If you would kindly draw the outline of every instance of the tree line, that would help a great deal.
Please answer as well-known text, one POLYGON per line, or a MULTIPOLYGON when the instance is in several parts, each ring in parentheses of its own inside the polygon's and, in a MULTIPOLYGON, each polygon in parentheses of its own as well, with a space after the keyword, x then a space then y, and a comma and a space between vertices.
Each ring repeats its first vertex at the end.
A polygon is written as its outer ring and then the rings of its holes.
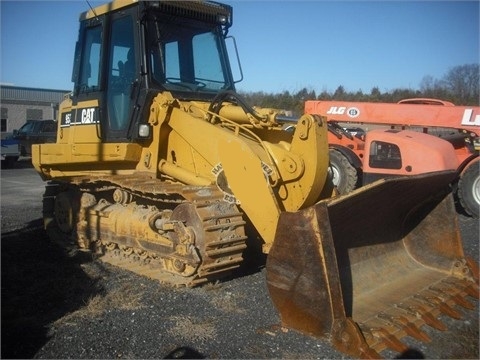
POLYGON ((375 102, 385 102, 394 103, 403 99, 423 97, 439 99, 449 101, 457 105, 471 105, 480 106, 479 83, 479 64, 467 64, 451 68, 441 79, 436 79, 431 76, 426 76, 422 79, 418 90, 408 89, 396 89, 382 93, 378 87, 373 87, 369 93, 365 93, 360 90, 353 92, 347 91, 341 84, 333 93, 324 91, 318 94, 315 91, 304 88, 295 93, 284 91, 280 93, 250 92, 239 92, 249 104, 262 107, 290 110, 297 116, 301 115, 304 110, 304 102, 307 100, 329 100, 375 102))

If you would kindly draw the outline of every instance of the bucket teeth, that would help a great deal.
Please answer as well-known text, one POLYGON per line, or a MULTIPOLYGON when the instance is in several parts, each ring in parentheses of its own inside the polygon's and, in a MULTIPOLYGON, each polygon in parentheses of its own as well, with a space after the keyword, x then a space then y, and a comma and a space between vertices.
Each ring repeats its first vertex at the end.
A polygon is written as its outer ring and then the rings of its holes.
POLYGON ((388 323, 388 324, 403 330, 408 335, 420 341, 427 342, 431 342, 430 337, 416 326, 416 325, 409 321, 406 317, 402 316, 393 316, 381 313, 376 316, 380 319, 388 323))
POLYGON ((480 294, 479 287, 475 284, 471 283, 469 286, 465 287, 465 292, 470 296, 476 299, 478 299, 480 298, 480 294))
POLYGON ((463 289, 465 293, 475 299, 479 299, 480 297, 480 291, 479 286, 475 283, 473 283, 469 282, 471 283, 466 283, 463 289))
POLYGON ((458 320, 462 318, 462 315, 457 311, 450 306, 442 299, 438 297, 434 296, 426 296, 414 295, 414 298, 421 302, 425 304, 433 307, 437 307, 442 313, 451 317, 458 320))
POLYGON ((447 329, 446 325, 435 317, 430 313, 426 312, 427 313, 422 313, 421 317, 423 321, 425 321, 426 324, 431 327, 441 331, 446 331, 447 329))
POLYGON ((475 306, 464 298, 457 294, 457 295, 452 296, 452 300, 457 304, 467 309, 471 310, 475 309, 475 306))
POLYGON ((468 295, 476 299, 480 299, 480 290, 477 284, 476 283, 458 279, 447 278, 449 279, 443 279, 442 284, 446 284, 449 287, 461 287, 462 290, 468 295))
POLYGON ((447 329, 446 325, 434 316, 421 305, 396 305, 396 307, 408 313, 409 314, 422 319, 427 325, 440 331, 446 331, 447 329))
POLYGON ((450 297, 456 304, 472 311, 475 307, 473 304, 468 301, 458 293, 454 294, 449 294, 447 291, 437 287, 433 286, 432 285, 429 289, 429 290, 435 293, 439 294, 444 298, 450 297))
POLYGON ((369 330, 372 336, 382 343, 387 347, 397 352, 402 353, 409 349, 405 344, 401 342, 398 338, 391 334, 384 328, 379 327, 377 328, 373 328, 369 330))
POLYGON ((438 305, 441 312, 455 319, 460 320, 462 317, 462 315, 454 309, 447 304, 445 303, 439 303, 438 305))
POLYGON ((452 300, 457 304, 465 308, 470 310, 474 310, 475 309, 475 305, 470 302, 457 293, 456 295, 452 296, 452 300))
POLYGON ((400 340, 405 336, 409 336, 419 341, 426 342, 431 342, 430 336, 420 328, 424 324, 441 331, 447 331, 447 325, 436 317, 441 313, 455 319, 462 319, 462 314, 453 307, 458 305, 470 310, 476 307, 465 298, 479 288, 476 284, 462 279, 444 279, 405 300, 393 305, 394 309, 376 314, 374 318, 361 325, 363 331, 369 344, 378 351, 388 348, 401 353, 408 349, 400 340))

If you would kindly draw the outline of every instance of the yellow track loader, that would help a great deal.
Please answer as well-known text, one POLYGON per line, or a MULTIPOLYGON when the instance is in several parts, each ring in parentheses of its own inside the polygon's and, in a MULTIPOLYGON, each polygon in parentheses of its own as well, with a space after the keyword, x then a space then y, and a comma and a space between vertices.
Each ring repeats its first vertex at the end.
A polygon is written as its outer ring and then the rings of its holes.
POLYGON ((324 118, 305 114, 297 121, 294 133, 284 131, 282 125, 289 120, 281 111, 250 107, 236 92, 226 44, 235 48, 227 34, 232 22, 232 7, 214 2, 180 1, 115 1, 81 14, 72 75, 73 90, 60 105, 56 143, 33 146, 32 164, 47 183, 43 200, 44 224, 51 238, 97 253, 103 260, 175 286, 194 286, 223 278, 241 265, 252 241, 267 255, 267 283, 284 325, 331 341, 337 348, 353 356, 377 356, 386 346, 401 351, 401 337, 421 333, 420 327, 426 324, 442 329, 438 314, 446 311, 455 316, 454 304, 469 306, 468 296, 478 296, 474 264, 465 259, 448 185, 455 176, 454 169, 440 168, 432 174, 382 181, 343 197, 335 197, 329 174, 327 126, 324 118), (247 238, 246 228, 254 228, 257 235, 247 238))

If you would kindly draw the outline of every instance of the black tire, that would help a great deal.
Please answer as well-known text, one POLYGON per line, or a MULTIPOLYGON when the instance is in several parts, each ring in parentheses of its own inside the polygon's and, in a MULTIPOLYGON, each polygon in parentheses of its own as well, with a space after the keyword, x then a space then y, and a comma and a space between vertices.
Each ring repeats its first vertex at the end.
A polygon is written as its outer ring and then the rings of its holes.
POLYGON ((6 159, 4 160, 2 160, 2 168, 9 169, 11 169, 15 167, 15 163, 17 162, 18 158, 16 157, 6 157, 6 159))
POLYGON ((463 208, 466 213, 475 218, 479 218, 480 216, 480 160, 477 160, 468 165, 468 166, 461 175, 458 184, 457 194, 460 204, 463 208))
POLYGON ((329 152, 330 158, 330 170, 332 173, 333 182, 337 189, 340 194, 346 194, 352 191, 357 187, 358 177, 358 171, 349 161, 343 154, 336 150, 330 148, 329 152))

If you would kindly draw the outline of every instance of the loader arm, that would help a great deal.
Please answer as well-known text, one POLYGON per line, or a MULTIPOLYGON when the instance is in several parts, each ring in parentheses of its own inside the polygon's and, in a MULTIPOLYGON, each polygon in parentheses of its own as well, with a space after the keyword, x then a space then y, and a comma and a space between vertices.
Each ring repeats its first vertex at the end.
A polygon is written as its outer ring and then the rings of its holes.
MULTIPOLYGON (((326 126, 320 121, 309 117, 305 117, 300 120, 303 124, 303 128, 298 129, 291 146, 290 153, 275 154, 274 158, 280 174, 284 176, 277 187, 272 187, 262 169, 262 165, 253 152, 241 142, 223 140, 219 147, 223 167, 230 187, 235 195, 240 200, 240 205, 261 235, 264 241, 263 251, 267 253, 273 243, 278 220, 280 213, 286 210, 295 211, 316 201, 320 196, 326 181, 327 158, 328 150, 320 145, 324 143, 326 126), (290 180, 295 180, 295 185, 283 179, 295 172, 301 177, 290 180), (309 161, 295 161, 295 155, 300 159, 309 161), (306 155, 307 148, 314 154, 306 155)), ((268 147, 273 148, 272 143, 268 147)))
POLYGON ((175 162, 176 167, 184 169, 196 176, 215 182, 225 194, 225 200, 236 202, 258 231, 264 242, 263 251, 267 253, 274 240, 278 219, 282 211, 295 211, 303 207, 312 205, 319 199, 327 184, 328 155, 327 132, 326 122, 320 117, 307 115, 301 118, 290 142, 280 141, 274 136, 260 139, 252 130, 242 124, 215 125, 207 121, 200 120, 187 111, 190 107, 185 105, 172 108, 169 116, 164 120, 171 129, 168 142, 169 146, 164 155, 168 162, 175 162), (175 160, 168 154, 175 153, 175 160), (227 184, 223 184, 224 178, 227 184))

